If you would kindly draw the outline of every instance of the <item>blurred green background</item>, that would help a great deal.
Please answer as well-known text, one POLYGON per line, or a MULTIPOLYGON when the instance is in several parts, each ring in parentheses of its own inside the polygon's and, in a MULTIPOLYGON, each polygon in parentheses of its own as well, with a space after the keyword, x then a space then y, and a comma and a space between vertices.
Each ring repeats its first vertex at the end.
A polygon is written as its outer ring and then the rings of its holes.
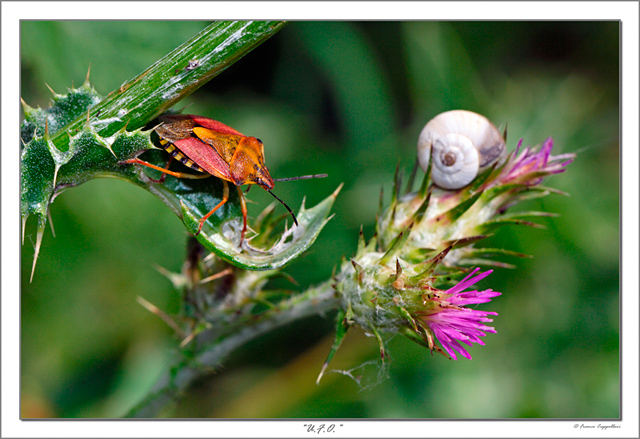
MULTIPOLYGON (((328 372, 318 386, 314 382, 332 342, 334 316, 318 316, 271 333, 236 352, 219 373, 195 384, 189 395, 168 414, 178 417, 503 418, 617 418, 620 412, 619 347, 619 22, 328 22, 294 22, 181 103, 191 112, 216 119, 264 140, 267 164, 274 177, 326 172, 330 178, 277 184, 276 193, 293 208, 307 195, 307 206, 320 202, 342 181, 346 184, 334 207, 335 215, 310 251, 285 269, 303 286, 324 281, 342 256, 353 255, 361 223, 368 238, 372 235, 381 185, 389 197, 396 162, 409 171, 415 159, 415 145, 422 126, 439 112, 462 107, 485 115, 497 125, 508 125, 510 151, 522 137, 529 146, 553 136, 555 153, 578 152, 578 157, 566 173, 551 177, 546 184, 571 194, 527 202, 521 208, 559 213, 560 217, 540 220, 548 229, 504 228, 484 243, 534 255, 533 259, 505 260, 518 266, 516 270, 498 269, 481 285, 504 293, 484 308, 499 312, 494 322, 498 333, 486 336, 486 346, 470 348, 473 360, 448 361, 399 336, 390 341, 391 364, 389 378, 364 391, 346 375, 328 372)), ((180 271, 187 235, 179 220, 153 195, 122 181, 102 179, 66 191, 50 206, 56 237, 47 229, 33 281, 29 283, 36 227, 29 222, 22 254, 21 342, 22 417, 120 417, 147 392, 170 361, 176 342, 167 326, 135 301, 139 295, 167 311, 178 311, 180 296, 154 266, 180 271)), ((104 96, 205 27, 203 22, 41 22, 21 22, 21 95, 30 106, 49 106, 50 96, 44 82, 59 94, 82 83, 91 64, 91 82, 104 96)), ((350 371, 378 357, 377 342, 351 330, 331 367, 350 371)), ((272 202, 269 195, 254 189, 250 215, 272 202)))

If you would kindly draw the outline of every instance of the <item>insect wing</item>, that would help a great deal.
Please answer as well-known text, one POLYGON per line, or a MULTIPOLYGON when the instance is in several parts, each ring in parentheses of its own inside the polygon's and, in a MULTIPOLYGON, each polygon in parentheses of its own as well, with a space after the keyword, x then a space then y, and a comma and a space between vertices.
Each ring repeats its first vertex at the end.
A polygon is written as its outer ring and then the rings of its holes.
POLYGON ((243 134, 232 128, 222 123, 205 117, 194 115, 187 115, 199 125, 205 128, 224 134, 228 134, 240 136, 245 137, 243 134))
POLYGON ((166 115, 159 118, 162 124, 155 129, 156 133, 162 138, 170 142, 174 142, 191 136, 193 129, 196 125, 195 121, 189 117, 184 115, 166 115))
POLYGON ((200 140, 192 137, 174 141, 174 145, 186 156, 208 173, 219 178, 233 182, 229 166, 215 149, 204 143, 200 140))

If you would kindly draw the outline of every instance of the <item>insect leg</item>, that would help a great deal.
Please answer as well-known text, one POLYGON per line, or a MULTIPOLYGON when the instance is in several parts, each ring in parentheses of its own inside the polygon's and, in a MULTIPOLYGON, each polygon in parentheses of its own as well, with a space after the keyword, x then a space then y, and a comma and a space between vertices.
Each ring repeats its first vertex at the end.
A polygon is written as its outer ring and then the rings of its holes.
MULTIPOLYGON (((164 183, 167 174, 163 172, 160 178, 161 179, 150 179, 152 183, 160 184, 164 183)), ((170 157, 166 164, 164 169, 168 170, 172 161, 173 161, 173 157, 170 157)))
POLYGON ((218 209, 228 201, 229 195, 229 189, 227 181, 223 180, 223 197, 220 203, 214 207, 211 211, 201 218, 199 225, 198 231, 196 233, 196 237, 200 232, 204 223, 208 217, 209 217, 218 209))
POLYGON ((173 176, 177 178, 196 179, 208 178, 211 174, 203 174, 199 175, 179 172, 169 171, 168 169, 162 168, 152 164, 146 162, 137 158, 133 158, 135 159, 131 159, 119 162, 121 164, 136 164, 149 167, 157 170, 169 175, 173 176))
POLYGON ((241 186, 237 186, 243 219, 243 228, 242 228, 240 244, 241 246, 244 239, 245 234, 247 227, 247 211, 246 200, 240 187, 241 186))

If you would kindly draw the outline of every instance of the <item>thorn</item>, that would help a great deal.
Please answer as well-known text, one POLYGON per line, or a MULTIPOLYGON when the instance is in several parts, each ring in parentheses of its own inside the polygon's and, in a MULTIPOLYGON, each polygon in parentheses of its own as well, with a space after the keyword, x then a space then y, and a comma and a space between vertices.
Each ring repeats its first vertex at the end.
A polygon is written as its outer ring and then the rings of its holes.
POLYGON ((183 348, 195 338, 196 334, 197 333, 193 332, 187 336, 180 344, 180 348, 183 348))
POLYGON ((45 130, 44 137, 47 141, 50 138, 49 133, 48 117, 45 121, 45 130))
POLYGON ((203 284, 223 277, 229 275, 233 273, 233 269, 232 268, 228 268, 218 273, 203 279, 199 281, 199 284, 203 284))
POLYGON ((384 343, 382 339, 382 338, 376 329, 372 327, 371 329, 375 337, 378 342, 380 351, 380 355, 383 363, 386 357, 384 343))
POLYGON ((350 304, 348 310, 338 309, 338 314, 336 317, 336 335, 330 351, 326 358, 316 382, 318 384, 329 364, 340 347, 351 324, 349 321, 352 314, 350 304))
POLYGON ((50 209, 47 209, 47 214, 51 230, 53 238, 57 237, 55 235, 55 233, 54 226, 52 220, 51 213, 50 209))
POLYGON ((350 259, 351 262, 356 272, 357 280, 361 287, 362 285, 363 274, 363 270, 362 268, 354 259, 350 259))
POLYGON ((34 275, 36 264, 41 246, 42 239, 44 234, 44 223, 41 228, 40 225, 37 232, 37 236, 35 246, 34 257, 30 279, 30 283, 31 283, 34 275))
POLYGON ((493 235, 488 234, 483 235, 478 235, 470 236, 453 240, 444 241, 445 246, 451 246, 452 248, 456 248, 463 247, 481 240, 493 235))
POLYGON ((425 331, 428 341, 428 345, 432 356, 433 356, 433 352, 434 350, 442 354, 448 359, 450 359, 450 358, 440 347, 436 345, 434 341, 433 336, 429 331, 425 331))
POLYGON ((370 241, 368 246, 368 250, 370 248, 373 250, 382 248, 382 239, 381 237, 376 230, 374 233, 374 235, 370 241))
MULTIPOLYGON (((56 187, 57 179, 57 175, 59 170, 61 166, 60 164, 56 164, 55 166, 53 180, 52 186, 55 188, 56 187)), ((53 203, 53 197, 52 198, 49 203, 50 205, 52 201, 53 203)), ((55 146, 51 141, 51 146, 52 144, 55 149, 55 146)), ((57 196, 54 191, 54 196, 57 196)))
POLYGON ((337 188, 332 194, 331 196, 335 198, 336 198, 339 193, 343 187, 344 185, 344 183, 340 183, 340 184, 337 188))
POLYGON ((378 211, 376 215, 376 223, 378 218, 379 217, 382 215, 384 206, 383 202, 383 198, 384 194, 383 186, 381 183, 380 191, 379 202, 378 211))
POLYGON ((365 253, 364 252, 366 246, 363 231, 363 226, 361 225, 359 233, 357 248, 356 255, 361 256, 365 253))
POLYGON ((376 230, 371 238, 367 244, 364 251, 371 252, 375 251, 379 243, 378 242, 378 235, 376 230))
POLYGON ((193 101, 192 103, 187 104, 184 106, 176 110, 179 114, 183 112, 185 110, 192 105, 193 105, 193 101))
POLYGON ((28 214, 22 217, 22 240, 21 245, 24 245, 25 234, 26 224, 28 218, 28 214))
POLYGON ((402 178, 400 174, 400 162, 398 161, 396 165, 396 167, 394 175, 394 184, 392 194, 391 205, 395 206, 397 200, 399 195, 400 190, 399 187, 401 183, 402 178))
POLYGON ((45 85, 54 96, 55 97, 59 96, 46 82, 45 85))
POLYGON ((90 85, 89 80, 91 69, 91 65, 89 62, 89 65, 86 77, 83 85, 90 85))
POLYGON ((404 307, 400 306, 399 310, 402 316, 408 321, 415 333, 420 334, 420 331, 415 320, 411 314, 404 307))
MULTIPOLYGON (((102 146, 106 148, 109 152, 110 151, 113 156, 114 156, 116 160, 119 160, 119 158, 113 150, 112 147, 113 143, 109 143, 107 139, 105 139, 105 143, 102 146)), ((121 163, 119 162, 118 162, 119 164, 121 163)), ((150 180, 154 181, 151 179, 150 179, 150 180)), ((88 119, 87 122, 88 124, 88 119)))
POLYGON ((156 264, 152 264, 153 268, 169 280, 176 289, 183 288, 187 282, 185 278, 186 277, 179 273, 174 273, 161 266, 156 264))
POLYGON ((391 285, 398 290, 402 290, 405 286, 404 279, 401 278, 402 274, 403 271, 398 258, 396 258, 396 272, 392 278, 392 282, 391 285))
POLYGON ((327 362, 326 361, 323 365, 321 370, 318 376, 316 381, 316 385, 319 385, 319 383, 325 372, 327 368, 329 363, 327 362))
POLYGON ((278 272, 271 275, 269 275, 269 277, 276 278, 276 277, 280 277, 285 279, 291 283, 296 286, 300 285, 295 279, 293 276, 287 273, 283 272, 278 272))
POLYGON ((21 100, 21 104, 23 108, 23 112, 25 113, 25 116, 29 116, 36 110, 30 106, 26 103, 22 97, 19 99, 21 100))
POLYGON ((184 332, 176 323, 173 319, 160 309, 143 298, 139 296, 135 299, 137 299, 138 303, 146 309, 159 317, 173 329, 181 338, 184 337, 184 332))

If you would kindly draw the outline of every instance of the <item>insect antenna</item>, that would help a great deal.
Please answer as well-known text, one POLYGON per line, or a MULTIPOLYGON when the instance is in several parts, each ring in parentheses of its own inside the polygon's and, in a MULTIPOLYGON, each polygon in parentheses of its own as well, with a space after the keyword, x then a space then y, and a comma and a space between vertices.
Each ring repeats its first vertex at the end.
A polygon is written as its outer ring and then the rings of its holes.
POLYGON ((296 218, 294 214, 287 204, 275 195, 271 190, 267 189, 266 189, 272 196, 282 204, 284 205, 284 206, 288 211, 291 215, 293 219, 296 226, 298 226, 298 223, 296 218))
POLYGON ((328 174, 315 174, 313 175, 308 175, 293 177, 283 178, 273 179, 274 182, 287 181, 291 181, 305 179, 320 178, 324 178, 328 176, 328 174))

